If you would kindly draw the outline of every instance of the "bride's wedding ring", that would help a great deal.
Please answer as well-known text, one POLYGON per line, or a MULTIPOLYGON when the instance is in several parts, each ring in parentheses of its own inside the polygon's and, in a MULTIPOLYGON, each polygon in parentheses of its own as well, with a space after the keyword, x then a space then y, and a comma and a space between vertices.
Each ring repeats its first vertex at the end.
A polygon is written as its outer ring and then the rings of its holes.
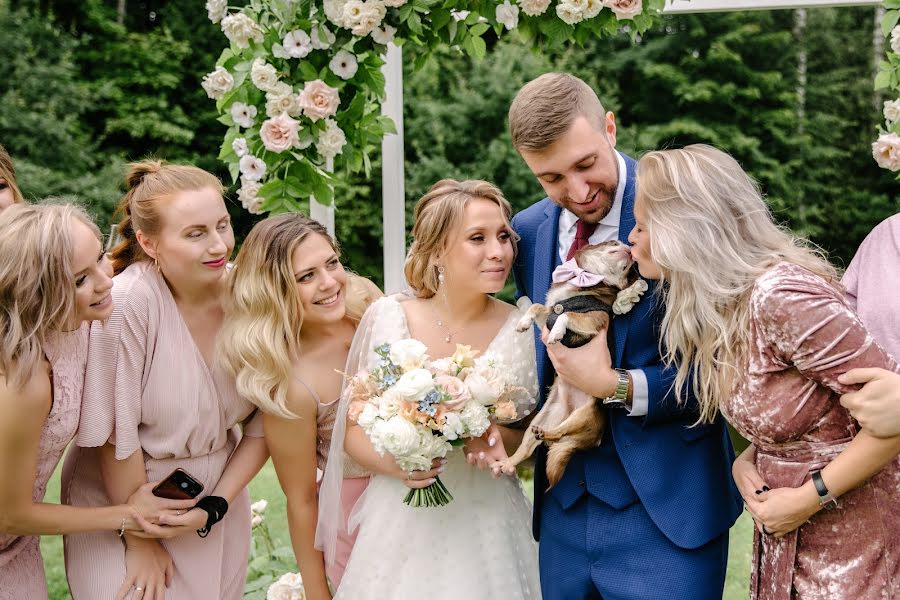
POLYGON ((413 472, 412 471, 408 471, 407 474, 407 481, 411 481, 412 479, 413 472))
POLYGON ((136 592, 143 592, 143 588, 139 586, 136 586, 135 589, 136 592))

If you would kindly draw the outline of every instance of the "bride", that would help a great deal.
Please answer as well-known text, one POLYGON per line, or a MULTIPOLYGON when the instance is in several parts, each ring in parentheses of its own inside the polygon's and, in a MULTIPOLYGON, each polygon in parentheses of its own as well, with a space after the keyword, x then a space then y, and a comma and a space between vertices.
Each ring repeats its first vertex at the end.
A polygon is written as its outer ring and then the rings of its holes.
MULTIPOLYGON (((492 479, 490 472, 478 469, 470 463, 486 463, 502 436, 514 451, 515 431, 493 425, 482 439, 468 441, 464 450, 457 448, 427 471, 404 472, 389 455, 379 456, 360 427, 346 420, 348 401, 344 395, 334 431, 331 456, 338 456, 342 446, 348 455, 375 475, 353 511, 349 526, 359 526, 357 541, 335 599, 457 599, 540 599, 536 545, 530 534, 531 507, 515 478, 492 479), (402 503, 408 489, 427 487, 438 474, 455 499, 443 507, 413 508, 402 503)), ((346 372, 350 375, 373 366, 378 357, 373 350, 380 345, 411 337, 425 344, 432 360, 452 355, 458 343, 468 345, 514 375, 515 382, 529 390, 531 404, 517 406, 518 415, 528 415, 537 394, 533 336, 515 331, 519 310, 488 295, 502 290, 515 255, 515 236, 509 224, 510 206, 496 187, 486 182, 441 180, 416 204, 412 243, 404 270, 413 294, 385 296, 370 307, 360 323, 349 354, 346 372)), ((330 558, 341 520, 340 505, 341 464, 335 460, 329 462, 322 485, 317 543, 330 558)))

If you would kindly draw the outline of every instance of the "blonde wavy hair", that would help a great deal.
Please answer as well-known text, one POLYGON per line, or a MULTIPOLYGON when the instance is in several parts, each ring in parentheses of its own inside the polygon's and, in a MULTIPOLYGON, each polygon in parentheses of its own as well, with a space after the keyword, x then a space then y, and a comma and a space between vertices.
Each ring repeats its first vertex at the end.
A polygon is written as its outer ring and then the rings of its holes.
POLYGON ((69 326, 74 315, 76 286, 72 263, 74 248, 72 229, 76 221, 83 223, 100 239, 100 231, 83 210, 72 204, 15 204, 0 213, 0 322, 0 372, 14 388, 20 388, 26 384, 44 357, 43 349, 49 332, 62 330, 69 326))
MULTIPOLYGON (((339 253, 336 243, 320 223, 301 214, 289 213, 266 218, 255 225, 245 240, 236 258, 234 268, 230 275, 226 299, 224 324, 218 336, 218 359, 223 368, 235 379, 238 392, 265 412, 285 418, 295 417, 286 404, 287 386, 293 372, 293 363, 300 354, 300 336, 304 315, 295 280, 292 263, 294 249, 311 235, 321 235, 339 253)), ((361 277, 349 274, 346 289, 346 316, 357 323, 373 299, 365 282, 361 277)))
POLYGON ((462 224, 467 203, 473 199, 484 199, 495 203, 500 209, 511 235, 510 240, 516 253, 518 237, 510 225, 512 210, 499 188, 488 182, 480 180, 459 181, 451 179, 444 179, 436 183, 416 204, 412 234, 413 240, 406 257, 404 272, 408 283, 418 298, 429 298, 435 295, 438 289, 438 262, 448 247, 450 234, 462 224))
POLYGON ((693 390, 700 404, 700 423, 715 420, 721 399, 731 393, 745 372, 749 354, 749 297, 758 278, 778 263, 786 262, 805 267, 839 288, 837 271, 817 248, 775 223, 757 184, 730 155, 708 145, 693 145, 680 149, 649 152, 639 160, 637 172, 638 199, 645 216, 652 257, 661 271, 661 292, 666 305, 662 328, 661 349, 667 366, 677 365, 675 387, 681 400, 686 383, 693 377, 693 390))
POLYGON ((224 190, 222 183, 217 177, 197 167, 186 165, 175 165, 156 160, 145 160, 130 164, 126 177, 126 193, 121 200, 116 212, 121 218, 117 231, 122 240, 110 252, 114 273, 118 274, 133 263, 149 259, 137 239, 137 230, 149 235, 157 235, 162 228, 161 206, 179 192, 199 190, 209 187, 221 194, 224 190))
POLYGON ((18 186, 16 176, 14 165, 10 156, 4 147, 0 144, 0 178, 4 179, 9 187, 12 193, 14 203, 24 203, 25 200, 18 186))

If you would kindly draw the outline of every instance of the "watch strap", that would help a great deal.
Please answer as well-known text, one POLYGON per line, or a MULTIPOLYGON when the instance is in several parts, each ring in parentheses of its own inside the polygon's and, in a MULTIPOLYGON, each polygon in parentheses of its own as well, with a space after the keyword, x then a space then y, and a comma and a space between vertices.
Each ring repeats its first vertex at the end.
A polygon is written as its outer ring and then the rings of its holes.
POLYGON ((829 509, 838 507, 838 503, 836 498, 831 493, 828 489, 821 475, 821 471, 817 470, 812 473, 811 477, 819 498, 820 505, 829 509))

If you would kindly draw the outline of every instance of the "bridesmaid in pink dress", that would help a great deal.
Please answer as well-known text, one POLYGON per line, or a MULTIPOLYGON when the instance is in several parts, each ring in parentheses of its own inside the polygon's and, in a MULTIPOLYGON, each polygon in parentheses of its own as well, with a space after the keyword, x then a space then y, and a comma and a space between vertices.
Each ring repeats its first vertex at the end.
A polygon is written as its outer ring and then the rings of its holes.
MULTIPOLYGON (((286 496, 292 543, 308 600, 331 599, 327 578, 337 589, 356 536, 345 530, 339 533, 337 553, 328 563, 314 545, 318 511, 317 472, 325 470, 347 354, 360 318, 370 303, 383 294, 369 280, 347 273, 341 264, 335 244, 322 225, 300 214, 284 214, 260 221, 248 235, 236 259, 226 311, 226 321, 219 342, 219 355, 226 370, 236 378, 239 392, 263 410, 265 436, 281 486, 286 496)), ((345 519, 368 483, 368 473, 346 457, 342 457, 344 468, 343 503, 345 519)))
MULTIPOLYGON (((103 253, 99 230, 79 208, 66 205, 27 206, 20 204, 0 214, 0 294, 5 308, 0 314, 0 482, 0 595, 1 600, 39 600, 48 596, 38 536, 93 530, 115 532, 123 528, 140 529, 135 519, 135 508, 126 504, 88 509, 42 503, 47 483, 78 426, 90 321, 107 319, 111 312, 111 268, 103 253)), ((128 503, 147 506, 146 518, 158 518, 147 486, 128 503)), ((165 501, 161 503, 177 509, 186 503, 165 501)))
POLYGON ((876 438, 860 427, 838 399, 851 389, 837 379, 848 370, 866 366, 900 372, 900 366, 873 339, 852 309, 831 265, 773 222, 756 185, 730 156, 709 146, 695 145, 683 149, 648 153, 639 161, 636 225, 629 238, 642 276, 662 280, 666 305, 663 339, 670 361, 678 366, 678 389, 691 382, 706 420, 720 409, 737 430, 753 443, 739 460, 756 462, 759 471, 755 492, 743 494, 756 525, 750 597, 769 600, 900 599, 900 437, 876 438))
POLYGON ((113 250, 115 308, 107 323, 92 326, 86 373, 83 407, 76 444, 65 461, 62 486, 66 501, 77 506, 95 506, 124 498, 144 482, 158 482, 180 467, 204 485, 201 497, 222 497, 229 506, 223 520, 213 524, 206 538, 197 534, 208 522, 209 512, 198 507, 176 517, 161 517, 160 522, 171 527, 161 542, 125 533, 125 544, 113 533, 67 535, 65 539, 66 568, 73 600, 111 600, 116 597, 192 600, 202 599, 235 600, 242 598, 250 540, 249 498, 246 486, 268 457, 259 418, 240 430, 255 408, 238 394, 233 381, 214 364, 214 343, 223 319, 221 302, 225 292, 226 264, 235 243, 219 180, 198 168, 147 161, 132 165, 127 181, 129 190, 121 203, 125 218, 119 229, 124 241, 113 250))

